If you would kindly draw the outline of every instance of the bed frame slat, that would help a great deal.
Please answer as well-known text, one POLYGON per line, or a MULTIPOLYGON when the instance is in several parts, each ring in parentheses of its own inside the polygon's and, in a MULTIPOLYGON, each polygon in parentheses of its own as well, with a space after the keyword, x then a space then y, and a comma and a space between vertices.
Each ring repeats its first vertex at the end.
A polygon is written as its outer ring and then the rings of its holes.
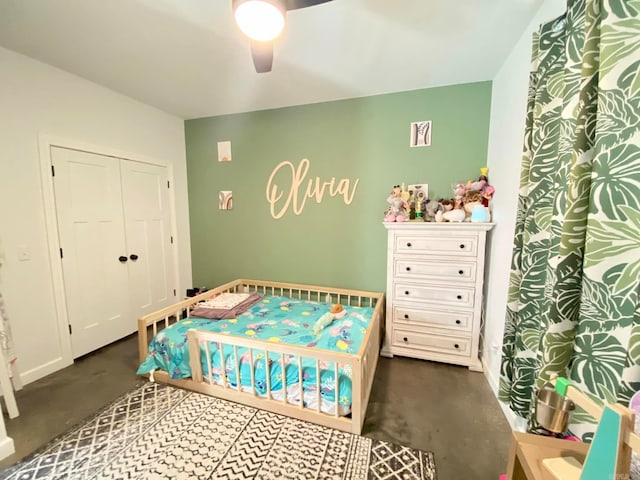
POLYGON ((268 351, 265 349, 265 366, 266 388, 266 394, 268 399, 271 399, 270 375, 270 371, 269 358, 268 351))
POLYGON ((205 348, 205 352, 207 361, 208 375, 208 380, 209 384, 213 384, 214 382, 212 367, 211 357, 210 353, 209 342, 205 342, 204 344, 205 348))
POLYGON ((338 372, 339 374, 338 362, 334 362, 334 373, 335 395, 335 416, 338 417, 339 415, 339 377, 338 372))
POLYGON ((254 369, 253 352, 252 354, 253 349, 249 347, 248 353, 249 351, 250 372, 251 389, 252 391, 253 396, 256 396, 255 378, 254 369))
POLYGON ((236 382, 236 386, 239 392, 240 391, 241 391, 242 384, 241 382, 240 373, 238 353, 238 349, 237 345, 234 345, 234 354, 235 364, 236 382))
POLYGON ((319 361, 320 360, 316 359, 316 378, 317 400, 317 406, 316 408, 318 413, 322 412, 321 411, 321 388, 320 390, 321 380, 320 382, 321 371, 319 367, 319 361))
POLYGON ((284 403, 288 403, 287 391, 287 385, 286 368, 284 356, 284 352, 280 354, 281 365, 281 369, 283 392, 283 401, 284 403))
POLYGON ((220 343, 218 343, 218 347, 220 356, 221 364, 221 378, 224 388, 227 388, 227 382, 226 369, 224 353, 224 344, 220 343))
POLYGON ((304 395, 303 380, 302 361, 302 357, 298 355, 298 370, 299 382, 300 404, 300 409, 304 409, 304 395))

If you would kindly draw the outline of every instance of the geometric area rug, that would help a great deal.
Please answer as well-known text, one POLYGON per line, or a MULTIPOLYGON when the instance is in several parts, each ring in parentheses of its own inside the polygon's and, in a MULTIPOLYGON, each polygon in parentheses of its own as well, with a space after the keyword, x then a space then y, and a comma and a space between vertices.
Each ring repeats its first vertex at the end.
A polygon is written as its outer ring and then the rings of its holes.
POLYGON ((127 394, 18 464, 0 473, 0 478, 13 480, 44 479, 278 479, 403 480, 436 480, 433 454, 336 430, 201 394, 155 383, 147 383, 127 394))

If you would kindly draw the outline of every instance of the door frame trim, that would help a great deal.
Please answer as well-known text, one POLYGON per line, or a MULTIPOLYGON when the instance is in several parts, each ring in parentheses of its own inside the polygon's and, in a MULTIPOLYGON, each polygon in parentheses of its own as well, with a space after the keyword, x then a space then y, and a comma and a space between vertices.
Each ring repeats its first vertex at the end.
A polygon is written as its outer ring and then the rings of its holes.
MULTIPOLYGON (((55 360, 28 372, 23 378, 24 384, 36 380, 74 363, 73 359, 71 339, 68 328, 69 323, 64 280, 62 265, 60 261, 60 242, 58 232, 57 210, 51 166, 52 165, 51 148, 58 147, 143 163, 155 165, 167 168, 167 174, 172 186, 174 185, 173 165, 164 163, 136 153, 127 152, 108 147, 96 145, 77 140, 39 133, 38 140, 41 179, 46 232, 52 288, 59 336, 59 341, 61 356, 55 360)), ((177 254, 176 213, 174 188, 170 188, 169 195, 170 209, 170 223, 169 227, 174 240, 171 251, 174 268, 174 284, 179 290, 179 259, 177 254)))

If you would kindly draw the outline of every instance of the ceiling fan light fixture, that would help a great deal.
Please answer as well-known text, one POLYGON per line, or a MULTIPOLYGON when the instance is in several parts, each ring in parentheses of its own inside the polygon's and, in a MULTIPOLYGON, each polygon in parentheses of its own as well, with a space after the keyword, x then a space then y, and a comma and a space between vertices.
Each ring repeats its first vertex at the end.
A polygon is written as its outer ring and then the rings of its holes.
POLYGON ((282 1, 276 0, 237 0, 233 2, 233 7, 235 20, 241 31, 251 39, 262 42, 270 41, 276 38, 282 31, 284 27, 286 10, 282 1))

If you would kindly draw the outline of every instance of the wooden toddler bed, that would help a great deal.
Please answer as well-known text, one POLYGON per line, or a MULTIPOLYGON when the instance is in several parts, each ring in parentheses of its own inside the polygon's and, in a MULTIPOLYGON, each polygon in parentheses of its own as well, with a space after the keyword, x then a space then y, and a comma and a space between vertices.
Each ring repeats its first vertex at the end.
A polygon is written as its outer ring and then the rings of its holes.
POLYGON ((181 321, 180 328, 185 329, 185 320, 190 323, 190 311, 200 302, 214 298, 224 293, 258 292, 263 295, 277 296, 318 303, 319 307, 339 303, 349 310, 367 306, 372 313, 357 353, 347 353, 282 343, 190 328, 186 332, 190 372, 190 378, 177 378, 163 370, 153 370, 150 375, 152 380, 165 383, 348 432, 361 433, 374 376, 381 342, 381 328, 384 323, 384 293, 359 291, 307 285, 238 279, 138 319, 139 355, 141 364, 148 356, 150 343, 164 329, 181 321), (327 375, 327 368, 333 382, 335 407, 327 411, 325 398, 321 398, 322 391, 321 382, 327 375), (344 371, 350 375, 350 414, 346 416, 340 410, 341 389, 345 389, 343 381, 344 371), (313 391, 307 391, 308 384, 303 382, 303 374, 307 380, 311 369, 315 378, 313 391), (271 389, 270 380, 276 372, 281 372, 277 377, 280 381, 278 393, 271 389), (256 379, 259 361, 265 372, 266 385, 256 379), (294 389, 299 398, 290 396, 294 389), (218 366, 212 364, 212 356, 218 366))

